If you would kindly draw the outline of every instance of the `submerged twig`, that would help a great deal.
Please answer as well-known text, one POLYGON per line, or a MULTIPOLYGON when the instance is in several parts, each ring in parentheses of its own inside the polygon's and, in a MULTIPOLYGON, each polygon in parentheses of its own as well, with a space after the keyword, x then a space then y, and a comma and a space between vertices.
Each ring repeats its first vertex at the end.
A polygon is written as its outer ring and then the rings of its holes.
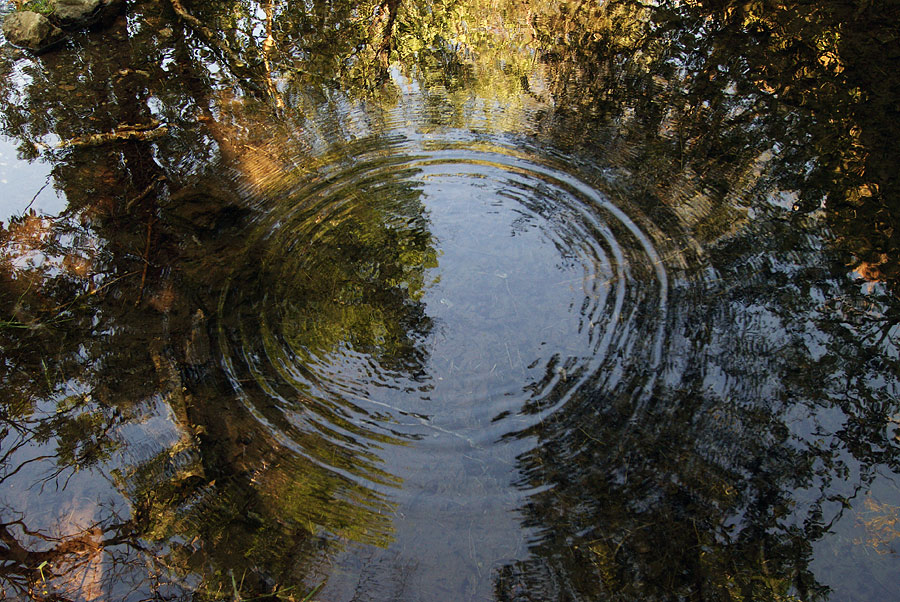
POLYGON ((158 183, 165 181, 166 177, 162 175, 158 177, 137 196, 126 203, 125 208, 126 211, 129 211, 133 205, 147 198, 147 197, 155 188, 158 183))
POLYGON ((78 137, 60 142, 55 148, 76 148, 98 146, 114 142, 129 140, 151 140, 168 134, 168 128, 158 122, 151 122, 150 124, 134 125, 121 125, 112 132, 105 132, 78 137))
POLYGON ((144 263, 141 280, 139 295, 135 305, 139 306, 142 301, 143 294, 145 287, 146 279, 150 262, 149 261, 149 257, 153 222, 154 222, 153 216, 151 216, 147 225, 147 239, 143 259, 144 263))

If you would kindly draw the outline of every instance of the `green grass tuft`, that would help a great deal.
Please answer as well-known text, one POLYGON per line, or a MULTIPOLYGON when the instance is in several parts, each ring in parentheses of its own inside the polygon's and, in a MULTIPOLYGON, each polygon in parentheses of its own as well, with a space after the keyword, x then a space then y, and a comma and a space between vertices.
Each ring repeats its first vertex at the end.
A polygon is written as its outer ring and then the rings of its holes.
POLYGON ((48 0, 31 0, 20 5, 20 10, 25 10, 47 15, 53 13, 54 9, 48 0))

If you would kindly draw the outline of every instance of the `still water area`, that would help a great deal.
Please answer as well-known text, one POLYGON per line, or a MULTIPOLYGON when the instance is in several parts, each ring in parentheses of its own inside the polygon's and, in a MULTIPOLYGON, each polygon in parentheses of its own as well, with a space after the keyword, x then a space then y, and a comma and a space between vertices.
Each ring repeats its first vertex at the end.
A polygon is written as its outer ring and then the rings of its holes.
POLYGON ((38 55, 4 44, 0 61, 0 599, 53 601, 712 600, 900 600, 900 151, 900 6, 894 1, 797 3, 458 0, 347 2, 136 0, 105 22, 38 55))

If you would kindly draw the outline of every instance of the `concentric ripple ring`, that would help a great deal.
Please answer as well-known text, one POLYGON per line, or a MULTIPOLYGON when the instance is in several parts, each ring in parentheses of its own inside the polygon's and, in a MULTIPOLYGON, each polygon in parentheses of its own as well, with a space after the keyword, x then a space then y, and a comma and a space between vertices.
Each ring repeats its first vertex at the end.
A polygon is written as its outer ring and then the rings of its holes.
POLYGON ((228 375, 250 411, 285 447, 325 468, 374 487, 394 482, 383 451, 395 444, 446 456, 520 439, 573 405, 629 402, 637 413, 651 392, 663 354, 669 283, 665 265, 650 236, 638 226, 636 207, 618 205, 602 192, 596 172, 506 145, 438 140, 396 138, 367 142, 322 161, 316 173, 277 198, 248 241, 245 264, 237 267, 220 301, 220 344, 228 375))

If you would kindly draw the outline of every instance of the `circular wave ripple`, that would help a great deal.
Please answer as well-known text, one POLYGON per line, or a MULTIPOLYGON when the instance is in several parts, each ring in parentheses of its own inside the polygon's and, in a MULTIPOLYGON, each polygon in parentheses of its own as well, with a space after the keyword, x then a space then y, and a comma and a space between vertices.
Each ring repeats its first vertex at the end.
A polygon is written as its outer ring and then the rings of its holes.
MULTIPOLYGON (((638 227, 634 208, 617 206, 564 163, 505 147, 470 143, 397 140, 359 146, 351 157, 328 161, 315 178, 284 196, 257 226, 256 234, 220 301, 220 341, 229 377, 250 410, 284 446, 329 470, 374 487, 398 483, 397 475, 413 469, 415 453, 437 459, 519 443, 578 404, 628 403, 637 412, 648 396, 661 361, 667 308, 668 276, 652 238, 638 227)), ((510 463, 522 447, 505 454, 510 463)))

